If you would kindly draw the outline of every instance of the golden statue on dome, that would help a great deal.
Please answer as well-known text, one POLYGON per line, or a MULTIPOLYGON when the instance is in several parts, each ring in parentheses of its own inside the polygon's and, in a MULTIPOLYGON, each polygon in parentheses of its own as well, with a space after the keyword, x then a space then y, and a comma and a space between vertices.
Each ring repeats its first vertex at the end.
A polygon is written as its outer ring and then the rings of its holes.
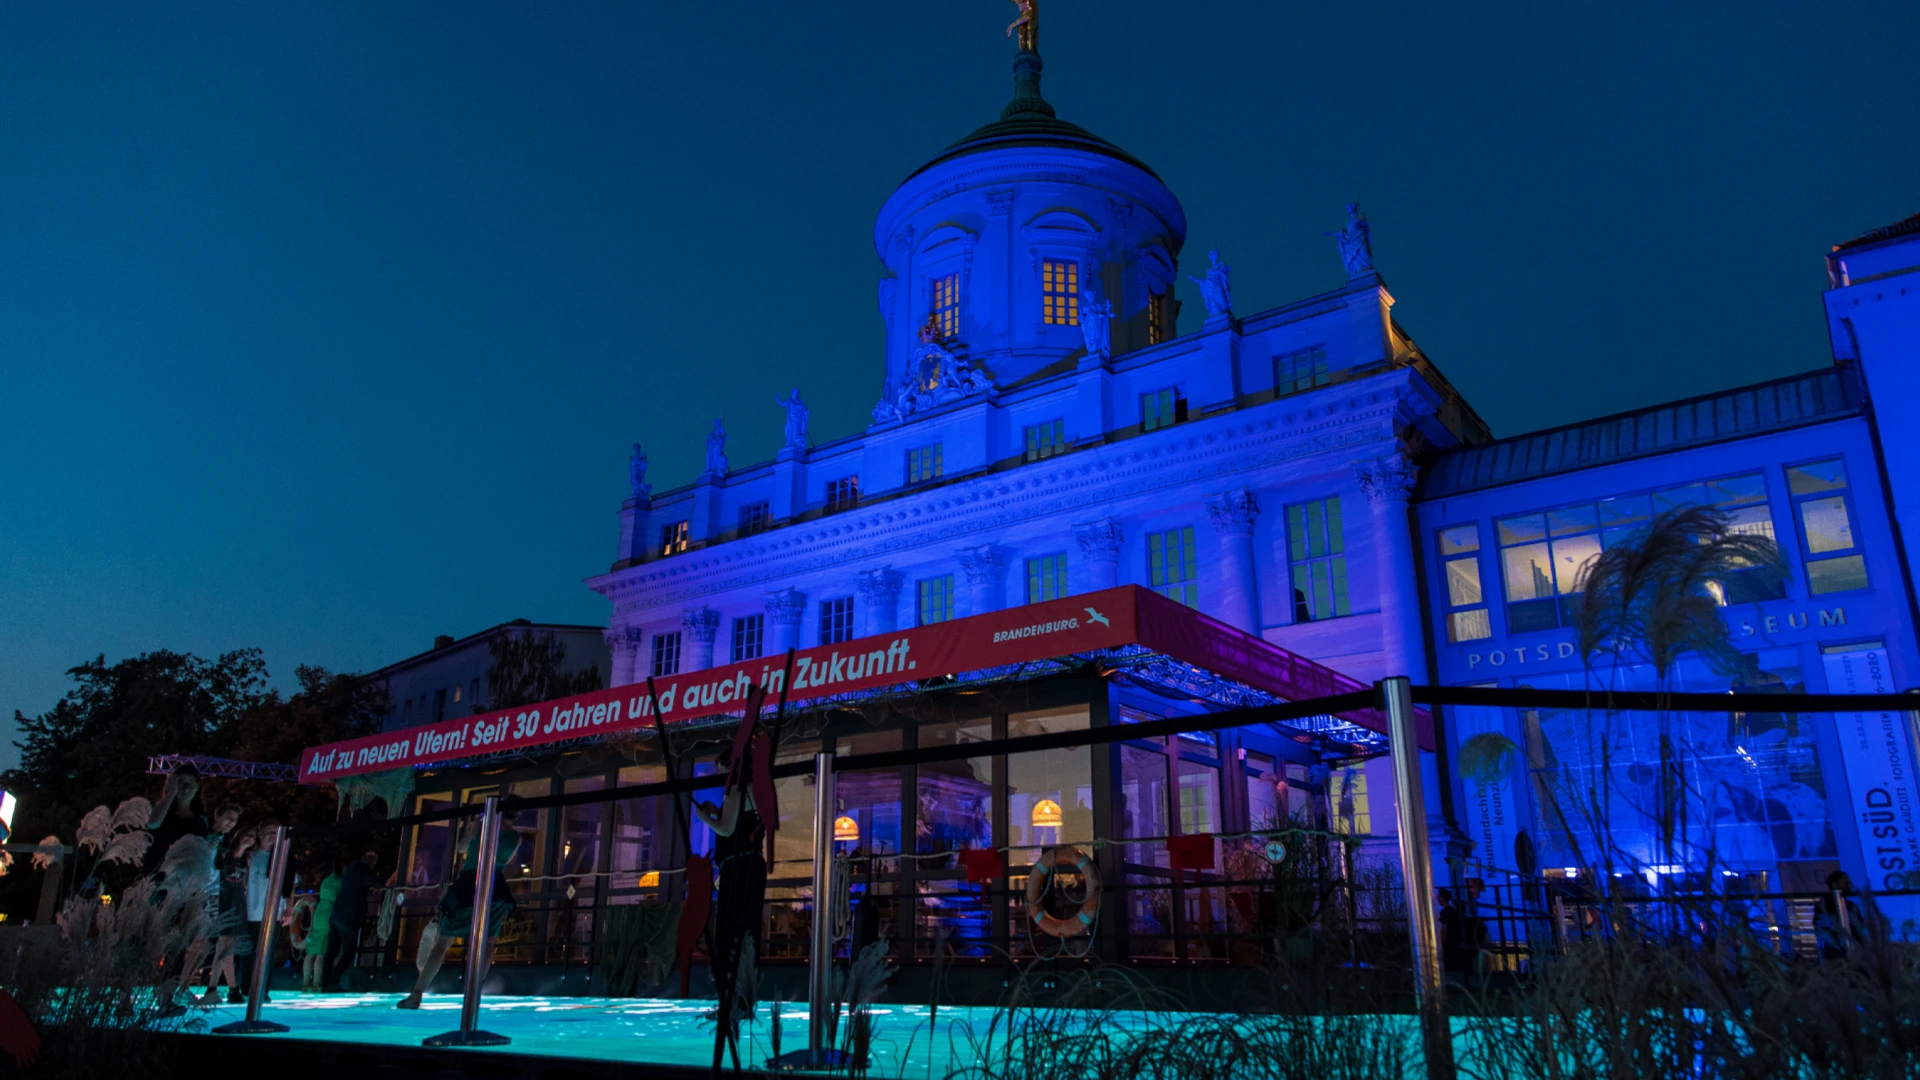
POLYGON ((1014 36, 1016 29, 1019 33, 1018 42, 1020 51, 1037 53, 1038 15, 1037 8, 1039 0, 1010 0, 1016 5, 1019 15, 1008 27, 1006 33, 1009 37, 1014 36))

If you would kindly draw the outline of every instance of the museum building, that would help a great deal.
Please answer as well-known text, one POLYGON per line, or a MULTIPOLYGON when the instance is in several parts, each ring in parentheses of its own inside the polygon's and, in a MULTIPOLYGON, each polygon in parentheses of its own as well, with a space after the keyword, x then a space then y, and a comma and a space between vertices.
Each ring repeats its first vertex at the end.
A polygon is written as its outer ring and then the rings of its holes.
MULTIPOLYGON (((1205 305, 1178 334, 1174 289, 1187 229, 1180 203, 1147 163, 1057 115, 1040 93, 1040 56, 1020 52, 1013 99, 996 120, 931 156, 882 205, 874 226, 885 351, 870 426, 815 445, 799 390, 786 399, 786 443, 772 460, 734 468, 717 420, 699 477, 656 494, 636 445, 613 566, 586 583, 610 602, 611 689, 1137 584, 1361 685, 1391 675, 1456 686, 1656 687, 1659 673, 1581 658, 1571 634, 1582 566, 1666 508, 1719 507, 1742 533, 1772 537, 1789 565, 1786 580, 1717 583, 1745 668, 1731 677, 1684 658, 1668 680, 1673 690, 1904 691, 1920 670, 1907 545, 1920 525, 1920 435, 1883 419, 1920 393, 1920 217, 1840 245, 1829 259, 1833 362, 1807 374, 1498 441, 1397 321, 1357 206, 1337 236, 1344 283, 1326 293, 1253 313, 1237 310, 1226 253, 1210 252, 1198 281, 1205 305)), ((874 858, 904 956, 952 933, 1018 956, 1020 905, 966 897, 959 849, 1250 830, 1292 812, 1320 815, 1381 863, 1397 859, 1392 786, 1378 742, 1349 731, 1306 739, 1235 732, 1031 755, 841 781, 848 842, 874 858)), ((1726 794, 1715 840, 1729 867, 1767 889, 1803 888, 1837 866, 1880 888, 1901 885, 1868 866, 1855 807, 1867 780, 1894 767, 1912 784, 1913 748, 1901 734, 1898 761, 1865 761, 1845 719, 1782 712, 1697 720, 1698 780, 1726 794)), ((1546 775, 1616 768, 1623 788, 1644 782, 1647 731, 1629 722, 1597 743, 1586 715, 1452 708, 1437 715, 1426 813, 1439 875, 1564 874, 1580 838, 1548 828, 1546 775), (1450 764, 1463 744, 1483 732, 1501 732, 1524 751, 1469 779, 1450 764)), ((867 727, 831 715, 782 758, 943 745, 1228 707, 1245 696, 1196 667, 1096 678, 1079 669, 891 713, 867 727)), ((604 907, 654 895, 679 857, 662 806, 618 803, 525 814, 515 873, 550 908, 543 941, 586 942, 604 907)), ((661 766, 569 748, 533 758, 483 757, 419 774, 418 810, 503 791, 527 796, 600 790, 664 778, 661 766)), ((1138 886, 1118 933, 1130 957, 1228 958, 1224 929, 1244 920, 1224 898, 1182 894, 1162 851, 1126 852, 1114 876, 1163 874, 1164 897, 1138 886)), ((810 800, 797 778, 783 798, 773 898, 799 901, 811 859, 810 800)), ((441 827, 412 838, 411 880, 439 880, 449 839, 441 827)), ((574 946, 535 943, 507 960, 572 963, 574 946)))

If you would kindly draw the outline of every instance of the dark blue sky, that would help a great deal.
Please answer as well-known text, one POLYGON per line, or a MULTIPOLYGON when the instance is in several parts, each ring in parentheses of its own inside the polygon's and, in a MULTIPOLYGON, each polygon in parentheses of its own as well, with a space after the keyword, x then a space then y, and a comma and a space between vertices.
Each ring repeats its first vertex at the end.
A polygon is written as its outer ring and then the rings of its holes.
MULTIPOLYGON (((871 218, 890 188, 933 152, 994 116, 1010 94, 1009 4, 986 0, 887 4, 4 4, 0 15, 0 710, 43 711, 65 690, 64 669, 92 655, 262 646, 281 686, 297 662, 364 670, 511 617, 603 623, 605 606, 578 582, 611 562, 628 444, 645 441, 661 488, 691 477, 713 415, 726 416, 738 464, 770 456, 782 427, 774 397, 799 384, 821 440, 862 427, 881 377, 871 218)), ((1911 2, 1567 5, 1312 4, 1043 0, 1047 96, 1062 113, 1154 165, 1190 216, 1187 270, 1218 246, 1234 266, 1237 306, 1250 313, 1337 286, 1342 276, 1330 240, 1348 198, 1364 203, 1400 320, 1501 435, 1816 367, 1829 360, 1819 303, 1826 246, 1919 209, 1920 5, 1911 2)), ((1185 287, 1188 331, 1202 307, 1185 287)))

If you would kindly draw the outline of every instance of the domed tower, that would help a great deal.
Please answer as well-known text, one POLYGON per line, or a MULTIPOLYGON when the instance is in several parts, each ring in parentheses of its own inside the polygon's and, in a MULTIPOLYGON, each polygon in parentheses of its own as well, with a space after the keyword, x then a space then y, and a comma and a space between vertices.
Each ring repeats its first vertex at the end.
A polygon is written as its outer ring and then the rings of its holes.
POLYGON ((1042 374, 1071 369, 1086 352, 1079 317, 1084 303, 1111 304, 1111 348, 1115 355, 1173 337, 1173 283, 1187 224, 1180 204, 1151 168, 1112 143, 1062 119, 1042 96, 1035 5, 1027 2, 1014 69, 1014 96, 996 121, 974 131, 921 166, 894 191, 877 215, 873 242, 886 270, 879 286, 879 307, 886 326, 887 394, 914 376, 923 332, 985 374, 1002 390, 1042 374))

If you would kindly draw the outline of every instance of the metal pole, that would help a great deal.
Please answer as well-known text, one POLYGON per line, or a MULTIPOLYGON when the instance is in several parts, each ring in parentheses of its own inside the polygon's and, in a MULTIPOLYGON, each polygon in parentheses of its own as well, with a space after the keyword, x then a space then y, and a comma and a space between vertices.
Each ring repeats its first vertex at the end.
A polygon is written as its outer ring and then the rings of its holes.
POLYGON ((815 1067, 827 1066, 832 1052, 828 1042, 829 980, 832 958, 832 830, 836 806, 832 754, 823 752, 815 756, 813 904, 809 982, 809 1061, 815 1067))
POLYGON ((290 849, 289 828, 277 825, 272 844, 267 894, 260 929, 256 940, 251 989, 248 998, 245 1019, 213 1029, 213 1033, 232 1034, 276 1033, 289 1031, 288 1025, 260 1020, 261 1007, 267 995, 278 910, 290 849))
POLYGON ((501 795, 488 795, 484 803, 478 848, 472 869, 474 873, 473 910, 465 957, 463 1002, 459 1029, 423 1040, 422 1046, 433 1047, 466 1046, 496 1046, 510 1044, 510 1038, 477 1029, 486 956, 491 945, 488 934, 501 824, 501 795))
POLYGON ((1434 1080, 1452 1080, 1456 1072, 1437 941, 1431 861, 1410 681, 1402 675, 1378 683, 1389 719, 1391 755, 1395 783, 1397 827, 1403 871, 1417 1002, 1421 1016, 1428 1076, 1434 1080))

